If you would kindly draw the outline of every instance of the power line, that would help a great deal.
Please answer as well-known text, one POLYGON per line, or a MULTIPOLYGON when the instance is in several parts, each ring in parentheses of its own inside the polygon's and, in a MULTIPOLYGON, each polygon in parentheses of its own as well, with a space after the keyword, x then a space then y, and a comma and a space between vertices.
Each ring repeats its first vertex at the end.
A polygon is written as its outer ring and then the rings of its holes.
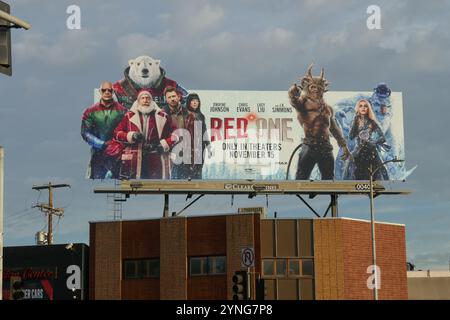
POLYGON ((59 234, 60 228, 59 230, 59 225, 61 218, 61 216, 58 216, 58 221, 57 219, 56 226, 54 228, 54 235, 55 235, 59 234))
POLYGON ((21 217, 27 215, 29 212, 35 210, 32 207, 31 208, 27 208, 20 211, 17 211, 13 213, 5 215, 5 220, 6 218, 10 218, 21 217))
POLYGON ((5 216, 5 222, 7 222, 7 226, 13 226, 20 222, 21 223, 26 223, 38 217, 36 216, 30 216, 30 212, 31 213, 36 210, 33 208, 29 208, 17 213, 18 214, 10 216, 12 215, 5 216), (27 217, 27 218, 24 222, 24 218, 27 217))

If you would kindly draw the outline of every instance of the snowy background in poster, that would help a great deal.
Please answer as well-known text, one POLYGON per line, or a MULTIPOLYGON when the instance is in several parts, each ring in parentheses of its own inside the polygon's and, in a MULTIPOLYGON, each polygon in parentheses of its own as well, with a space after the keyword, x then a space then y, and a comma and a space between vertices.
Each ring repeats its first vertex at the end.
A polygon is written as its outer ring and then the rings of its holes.
MULTIPOLYGON (((303 130, 298 122, 296 110, 290 106, 286 91, 214 91, 192 90, 200 95, 201 103, 201 109, 206 118, 206 123, 212 137, 212 145, 215 155, 211 158, 205 157, 205 163, 203 169, 203 179, 247 179, 270 180, 285 180, 289 160, 295 148, 300 144, 303 137, 303 130), (247 136, 246 138, 242 126, 247 123, 247 136), (270 127, 270 139, 267 131, 258 131, 270 127), (228 139, 225 139, 225 127, 228 128, 228 139), (215 134, 210 128, 221 128, 215 134), (280 146, 270 150, 269 146, 280 146)), ((370 97, 372 92, 327 92, 324 97, 325 101, 332 106, 335 112, 338 124, 343 128, 344 136, 348 142, 348 127, 354 116, 354 107, 357 100, 370 97)), ((394 154, 381 154, 383 161, 394 156, 405 160, 404 153, 403 118, 402 97, 401 92, 393 92, 390 97, 392 116, 390 123, 392 138, 388 143, 393 145, 394 154)), ((402 163, 391 163, 388 168, 391 180, 402 180, 409 174, 402 163)), ((297 167, 298 151, 293 156, 289 172, 289 180, 294 179, 297 167)), ((335 164, 336 180, 342 179, 342 164, 338 159, 335 164)), ((339 149, 335 139, 331 137, 335 159, 338 155, 339 149)), ((320 179, 320 174, 316 166, 310 178, 316 180, 320 179)))

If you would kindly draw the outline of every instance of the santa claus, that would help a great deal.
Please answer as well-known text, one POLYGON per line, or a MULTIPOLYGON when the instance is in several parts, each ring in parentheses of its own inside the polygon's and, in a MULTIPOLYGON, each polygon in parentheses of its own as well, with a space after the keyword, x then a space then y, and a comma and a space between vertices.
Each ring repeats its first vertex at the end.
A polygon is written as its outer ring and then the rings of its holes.
POLYGON ((171 118, 163 111, 157 105, 149 91, 143 90, 139 92, 135 102, 114 131, 114 137, 118 140, 124 142, 125 148, 121 157, 121 168, 120 172, 121 178, 132 179, 170 179, 170 167, 169 152, 174 143, 179 139, 172 133, 175 128, 172 124, 171 118))

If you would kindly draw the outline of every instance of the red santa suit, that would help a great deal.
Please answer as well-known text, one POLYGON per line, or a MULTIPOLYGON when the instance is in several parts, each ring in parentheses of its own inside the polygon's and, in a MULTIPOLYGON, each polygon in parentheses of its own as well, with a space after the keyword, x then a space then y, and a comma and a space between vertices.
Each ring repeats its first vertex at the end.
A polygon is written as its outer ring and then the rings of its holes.
POLYGON ((174 128, 170 116, 160 109, 152 99, 149 107, 151 111, 141 112, 143 106, 138 106, 139 98, 144 94, 151 96, 148 91, 141 91, 129 112, 127 112, 122 120, 114 131, 114 137, 118 140, 124 142, 126 146, 121 157, 121 164, 120 177, 130 179, 170 179, 170 171, 169 151, 178 138, 172 134, 174 128), (136 133, 141 133, 143 136, 143 141, 137 143, 132 136, 136 133))

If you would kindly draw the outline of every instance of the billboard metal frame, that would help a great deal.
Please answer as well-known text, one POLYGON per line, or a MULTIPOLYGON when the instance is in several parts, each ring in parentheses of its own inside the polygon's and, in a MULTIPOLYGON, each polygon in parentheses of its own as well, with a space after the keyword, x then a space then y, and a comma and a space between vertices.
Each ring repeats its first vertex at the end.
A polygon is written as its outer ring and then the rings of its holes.
MULTIPOLYGON (((253 180, 210 180, 206 181, 198 180, 185 181, 149 180, 128 180, 122 182, 115 188, 95 188, 93 193, 104 194, 120 194, 125 196, 125 199, 119 199, 116 201, 125 201, 132 195, 164 195, 164 206, 163 217, 169 217, 169 195, 174 194, 187 194, 186 200, 190 199, 194 195, 199 195, 186 206, 178 212, 173 212, 171 216, 177 216, 205 195, 245 195, 252 198, 258 195, 294 195, 300 199, 318 218, 326 217, 331 209, 331 217, 338 217, 338 195, 370 195, 370 181, 275 181, 253 180), (330 195, 330 204, 322 216, 315 210, 311 206, 301 195, 308 195, 309 199, 312 199, 318 195, 330 195)), ((387 189, 378 181, 374 183, 374 196, 385 195, 407 195, 413 191, 407 190, 393 190, 387 189)))

